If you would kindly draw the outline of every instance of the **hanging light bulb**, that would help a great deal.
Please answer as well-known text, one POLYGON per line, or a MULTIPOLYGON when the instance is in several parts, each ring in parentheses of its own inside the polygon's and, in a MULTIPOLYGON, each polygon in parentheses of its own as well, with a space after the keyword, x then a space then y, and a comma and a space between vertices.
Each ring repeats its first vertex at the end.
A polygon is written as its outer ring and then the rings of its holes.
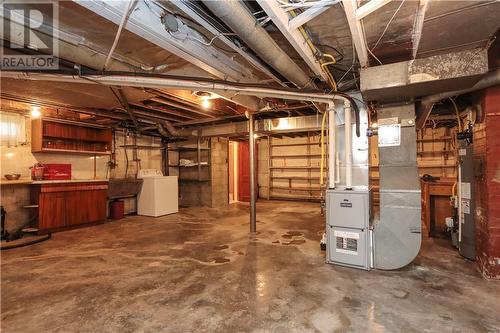
POLYGON ((208 97, 203 97, 202 100, 201 104, 204 109, 206 109, 210 108, 211 104, 211 103, 208 97))
POLYGON ((40 107, 38 106, 32 106, 31 111, 31 117, 34 118, 39 118, 41 115, 40 107))

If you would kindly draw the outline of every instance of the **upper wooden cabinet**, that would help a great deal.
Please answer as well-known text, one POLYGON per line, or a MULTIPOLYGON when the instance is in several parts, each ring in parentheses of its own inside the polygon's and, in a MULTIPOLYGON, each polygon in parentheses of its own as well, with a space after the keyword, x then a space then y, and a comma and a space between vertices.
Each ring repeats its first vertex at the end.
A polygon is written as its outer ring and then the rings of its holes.
POLYGON ((112 133, 111 129, 96 127, 86 124, 71 122, 48 118, 32 119, 31 144, 32 152, 46 152, 69 153, 98 154, 109 154, 111 149, 112 139, 112 133))

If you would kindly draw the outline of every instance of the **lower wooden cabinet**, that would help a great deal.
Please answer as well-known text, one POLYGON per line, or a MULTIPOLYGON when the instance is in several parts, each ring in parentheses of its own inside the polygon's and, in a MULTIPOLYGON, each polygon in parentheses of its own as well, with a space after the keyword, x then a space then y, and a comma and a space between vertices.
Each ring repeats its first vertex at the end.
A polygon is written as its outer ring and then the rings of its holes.
POLYGON ((90 182, 88 183, 67 183, 49 184, 33 185, 32 192, 32 200, 38 203, 39 209, 38 222, 35 226, 41 231, 54 230, 104 220, 106 216, 107 182, 90 182))

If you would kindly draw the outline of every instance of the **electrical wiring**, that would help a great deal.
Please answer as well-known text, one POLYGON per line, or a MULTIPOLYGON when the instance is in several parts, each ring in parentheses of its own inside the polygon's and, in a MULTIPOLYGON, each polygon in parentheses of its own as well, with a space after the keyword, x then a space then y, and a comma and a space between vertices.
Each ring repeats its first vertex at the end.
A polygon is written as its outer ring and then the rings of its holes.
POLYGON ((459 132, 462 132, 461 124, 460 115, 458 108, 453 98, 451 97, 449 97, 449 100, 452 102, 457 119, 457 124, 459 132))
MULTIPOLYGON (((330 71, 327 66, 337 63, 336 59, 332 55, 321 52, 313 43, 304 27, 302 26, 298 28, 311 50, 315 55, 319 54, 320 58, 320 66, 325 74, 326 74, 328 83, 334 91, 337 91, 337 85, 335 79, 333 75, 330 71), (331 61, 324 61, 323 58, 327 58, 331 61)), ((292 17, 296 17, 297 15, 296 11, 291 11, 290 13, 292 17)))
POLYGON ((336 57, 337 62, 339 62, 343 60, 344 58, 344 54, 339 51, 339 50, 332 46, 331 45, 321 44, 318 43, 317 46, 320 47, 328 48, 336 52, 339 56, 340 57, 336 57))
MULTIPOLYGON (((382 33, 373 47, 371 48, 370 53, 376 48, 381 40, 385 34, 389 26, 390 25, 397 14, 406 0, 402 0, 400 4, 385 27, 382 33)), ((377 59, 376 57, 377 61, 381 62, 377 59)))

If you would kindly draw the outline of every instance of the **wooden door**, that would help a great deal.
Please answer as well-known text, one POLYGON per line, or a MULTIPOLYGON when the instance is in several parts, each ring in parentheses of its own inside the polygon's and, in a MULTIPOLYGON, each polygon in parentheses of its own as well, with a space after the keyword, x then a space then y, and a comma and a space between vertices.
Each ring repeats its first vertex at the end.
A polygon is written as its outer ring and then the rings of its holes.
MULTIPOLYGON (((238 201, 250 202, 250 168, 249 145, 249 141, 241 141, 238 145, 238 201)), ((256 198, 258 195, 257 176, 258 172, 257 167, 257 146, 255 145, 255 188, 256 198)))

